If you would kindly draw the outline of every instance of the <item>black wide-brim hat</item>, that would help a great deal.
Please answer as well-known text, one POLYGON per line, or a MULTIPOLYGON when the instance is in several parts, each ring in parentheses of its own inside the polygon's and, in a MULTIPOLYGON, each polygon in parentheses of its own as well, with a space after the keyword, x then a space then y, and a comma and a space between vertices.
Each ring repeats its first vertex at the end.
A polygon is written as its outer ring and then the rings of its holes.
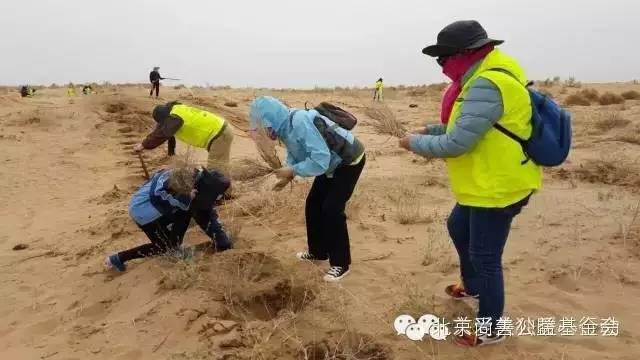
POLYGON ((437 37, 437 44, 425 47, 422 51, 423 54, 433 57, 449 56, 458 53, 463 50, 469 50, 478 49, 488 45, 499 45, 505 42, 502 40, 497 40, 489 38, 486 31, 479 22, 472 20, 466 20, 462 21, 457 21, 447 26, 440 31, 437 37))

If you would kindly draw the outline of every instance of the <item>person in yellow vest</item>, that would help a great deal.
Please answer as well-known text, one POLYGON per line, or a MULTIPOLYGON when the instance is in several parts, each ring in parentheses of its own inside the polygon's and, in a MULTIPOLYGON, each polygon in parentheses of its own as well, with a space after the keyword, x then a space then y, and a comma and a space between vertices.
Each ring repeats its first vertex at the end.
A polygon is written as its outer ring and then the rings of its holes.
POLYGON ((384 79, 380 78, 376 81, 375 86, 375 87, 373 99, 375 101, 382 101, 383 90, 384 86, 383 80, 384 79))
POLYGON ((67 90, 67 94, 69 98, 74 97, 76 96, 76 92, 75 85, 73 83, 69 83, 67 90))
POLYGON ((209 153, 207 168, 212 170, 216 169, 228 177, 228 171, 231 145, 234 137, 231 125, 222 117, 207 111, 173 101, 166 104, 155 107, 152 115, 157 124, 153 131, 139 144, 133 146, 136 152, 153 149, 168 141, 168 152, 169 156, 175 155, 175 137, 189 145, 197 148, 206 149, 209 153))
POLYGON ((447 222, 448 230, 459 256, 462 283, 448 286, 444 291, 455 300, 473 298, 479 300, 476 332, 454 338, 459 345, 471 347, 498 343, 506 338, 495 330, 504 308, 504 292, 502 254, 509 234, 512 221, 528 203, 532 194, 541 187, 542 168, 527 159, 520 144, 494 128, 497 123, 524 139, 529 139, 532 131, 531 119, 532 109, 525 73, 517 61, 496 48, 504 41, 490 39, 485 30, 477 21, 455 21, 438 34, 437 44, 424 48, 422 53, 436 58, 443 71, 453 82, 443 98, 440 124, 429 126, 400 140, 400 146, 425 157, 446 159, 451 187, 457 202, 447 222))

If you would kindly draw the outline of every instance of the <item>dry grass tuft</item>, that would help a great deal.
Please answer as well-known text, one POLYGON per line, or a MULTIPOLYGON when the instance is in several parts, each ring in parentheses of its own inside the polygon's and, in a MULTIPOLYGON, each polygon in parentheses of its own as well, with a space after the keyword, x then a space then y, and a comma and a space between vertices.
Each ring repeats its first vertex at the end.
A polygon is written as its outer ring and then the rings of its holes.
POLYGON ((248 158, 244 158, 233 162, 233 163, 230 167, 230 172, 232 180, 242 181, 246 181, 255 179, 260 178, 272 173, 273 169, 263 162, 259 160, 255 159, 248 158))
POLYGON ((621 96, 610 92, 606 92, 600 96, 598 101, 600 105, 605 105, 620 104, 624 103, 625 99, 621 96))
POLYGON ((591 183, 623 186, 640 187, 640 173, 638 169, 616 160, 612 161, 598 160, 588 160, 576 169, 572 173, 580 180, 591 183))
POLYGON ((279 192, 257 190, 257 191, 246 192, 243 196, 233 203, 234 208, 237 212, 239 216, 254 216, 260 218, 264 218, 280 216, 281 221, 287 217, 296 217, 303 212, 304 202, 303 200, 310 189, 310 183, 305 182, 292 185, 291 190, 287 189, 279 192), (282 217, 283 211, 287 214, 285 218, 282 217))
POLYGON ((586 98, 579 93, 575 93, 568 96, 565 100, 565 105, 570 106, 590 106, 591 102, 586 98))
POLYGON ((194 259, 183 260, 172 256, 168 256, 163 259, 164 264, 162 272, 162 276, 158 283, 159 288, 165 290, 185 290, 194 287, 199 284, 203 283, 203 273, 207 271, 207 267, 204 263, 200 263, 194 259))
POLYGON ((426 213, 426 210, 422 203, 422 196, 417 191, 405 184, 398 189, 395 193, 390 195, 391 199, 396 203, 396 218, 398 222, 403 225, 421 224, 433 222, 434 218, 426 213))
POLYGON ((119 102, 117 103, 110 103, 105 105, 105 111, 108 113, 114 114, 115 113, 124 114, 128 112, 127 109, 127 105, 123 103, 119 102))
POLYGON ((345 331, 340 334, 336 334, 335 338, 327 338, 306 343, 300 349, 298 355, 300 359, 307 360, 385 360, 394 359, 393 354, 390 348, 375 341, 374 337, 353 331, 345 331))
POLYGON ((423 266, 435 266, 441 273, 447 273, 456 267, 456 263, 451 254, 451 250, 452 246, 448 236, 440 233, 435 233, 427 239, 425 251, 422 263, 423 266))
POLYGON ((599 130, 605 132, 615 128, 620 128, 628 126, 631 122, 630 120, 623 118, 621 112, 613 112, 611 113, 605 114, 603 118, 599 120, 595 123, 595 127, 599 130))
POLYGON ((374 120, 373 126, 379 133, 391 135, 399 138, 403 137, 407 134, 407 130, 403 124, 399 121, 391 109, 384 105, 374 105, 376 106, 369 107, 365 110, 365 114, 369 117, 374 120))
POLYGON ((260 129, 257 133, 255 139, 255 143, 258 151, 262 159, 274 170, 282 168, 283 165, 277 153, 275 142, 268 137, 263 129, 260 129))
POLYGON ((600 95, 598 91, 592 88, 587 88, 589 89, 584 89, 578 92, 577 94, 578 94, 592 102, 598 101, 600 95))
POLYGON ((621 96, 626 100, 639 100, 640 98, 640 92, 633 90, 629 91, 627 91, 622 93, 621 96))

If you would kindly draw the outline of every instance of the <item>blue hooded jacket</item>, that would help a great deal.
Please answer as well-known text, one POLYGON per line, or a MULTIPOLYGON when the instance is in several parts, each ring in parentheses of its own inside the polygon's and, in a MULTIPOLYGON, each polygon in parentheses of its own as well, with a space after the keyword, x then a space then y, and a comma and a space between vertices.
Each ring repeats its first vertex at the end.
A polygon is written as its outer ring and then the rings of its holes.
POLYGON ((189 210, 190 204, 190 197, 176 196, 170 193, 167 186, 170 170, 162 170, 155 173, 148 182, 145 183, 138 191, 133 194, 129 204, 129 214, 136 223, 141 226, 145 225, 157 220, 167 212, 173 213, 179 210, 185 211, 189 210), (156 202, 155 206, 152 202, 156 202))
POLYGON ((314 118, 321 115, 315 110, 304 110, 290 109, 277 99, 269 96, 263 96, 255 99, 251 106, 250 115, 251 129, 266 128, 272 128, 287 149, 287 164, 293 168, 295 175, 303 177, 313 177, 325 174, 331 175, 343 160, 338 155, 330 150, 322 136, 313 123, 314 118), (291 113, 293 116, 290 122, 291 113))

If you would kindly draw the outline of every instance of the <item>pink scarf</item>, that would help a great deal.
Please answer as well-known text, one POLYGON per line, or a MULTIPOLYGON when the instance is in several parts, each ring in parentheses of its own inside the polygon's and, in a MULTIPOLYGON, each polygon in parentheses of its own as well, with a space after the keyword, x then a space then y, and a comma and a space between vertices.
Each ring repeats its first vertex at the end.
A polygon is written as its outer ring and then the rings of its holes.
POLYGON ((453 81, 446 90, 443 97, 441 111, 441 121, 444 125, 448 123, 455 100, 457 99, 462 89, 462 80, 467 71, 477 62, 485 58, 490 52, 494 50, 494 46, 488 46, 471 53, 464 53, 453 56, 447 60, 443 68, 443 73, 453 81))

